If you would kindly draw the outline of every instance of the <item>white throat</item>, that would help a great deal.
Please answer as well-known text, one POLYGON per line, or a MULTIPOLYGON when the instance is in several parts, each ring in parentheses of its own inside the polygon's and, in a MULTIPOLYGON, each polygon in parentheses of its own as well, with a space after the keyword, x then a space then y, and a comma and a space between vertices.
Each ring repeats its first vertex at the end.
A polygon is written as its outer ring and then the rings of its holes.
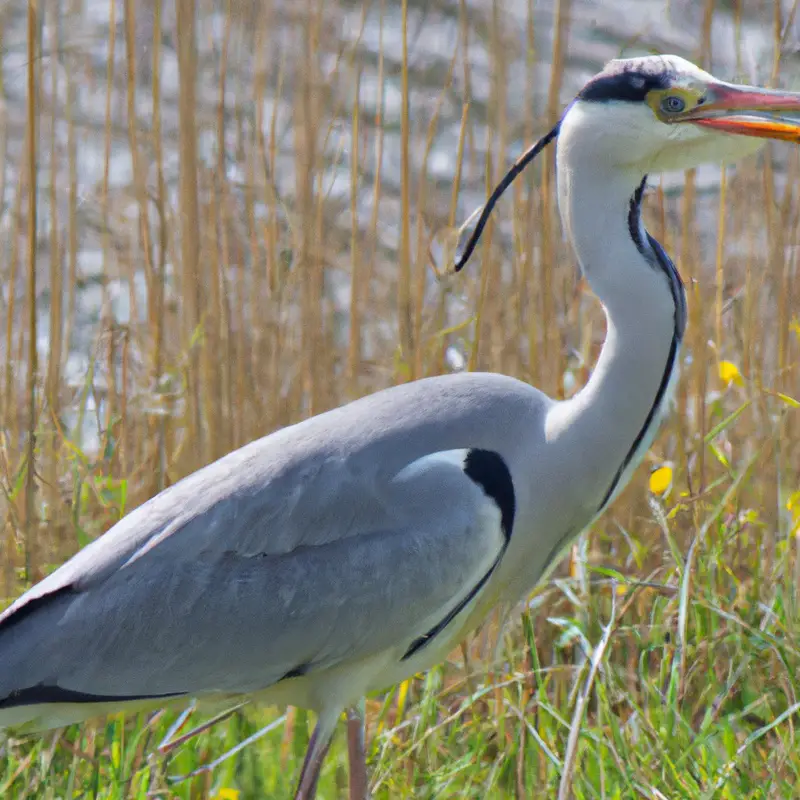
POLYGON ((571 111, 565 118, 558 144, 557 167, 559 207, 565 229, 589 284, 604 306, 608 328, 602 352, 586 386, 574 397, 556 405, 548 420, 548 438, 574 438, 561 452, 575 454, 576 464, 570 468, 593 490, 587 492, 587 511, 599 512, 625 484, 652 441, 668 405, 677 372, 677 351, 681 330, 676 337, 676 286, 650 247, 636 209, 631 214, 631 200, 644 177, 642 171, 605 161, 587 139, 592 129, 577 118, 570 124, 571 111))

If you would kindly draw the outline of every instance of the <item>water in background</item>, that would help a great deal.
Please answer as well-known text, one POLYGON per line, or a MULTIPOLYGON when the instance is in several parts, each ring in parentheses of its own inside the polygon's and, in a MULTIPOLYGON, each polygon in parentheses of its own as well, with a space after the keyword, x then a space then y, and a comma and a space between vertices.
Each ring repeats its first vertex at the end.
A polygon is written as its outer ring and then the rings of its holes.
MULTIPOLYGON (((117 2, 114 90, 109 104, 113 123, 108 166, 108 214, 103 213, 102 196, 105 165, 106 92, 110 3, 106 0, 50 1, 42 29, 43 72, 40 129, 39 192, 39 280, 40 348, 43 358, 49 346, 49 313, 51 141, 57 160, 56 216, 63 250, 69 199, 66 150, 67 113, 78 125, 77 174, 79 231, 74 325, 64 346, 69 355, 66 378, 78 386, 85 378, 89 356, 104 317, 125 325, 132 321, 127 269, 123 269, 118 254, 130 254, 138 219, 127 127, 124 3, 117 2), (75 97, 67 98, 67 70, 75 77, 75 97), (55 86, 50 79, 53 59, 59 64, 55 86)), ((531 122, 523 118, 527 102, 543 118, 549 81, 555 11, 553 1, 529 0, 506 0, 497 4, 468 0, 468 74, 460 54, 448 91, 440 93, 463 35, 457 0, 410 2, 408 21, 412 123, 410 156, 418 170, 425 151, 427 122, 438 107, 439 121, 427 164, 432 193, 445 214, 454 177, 463 99, 468 90, 472 131, 470 165, 463 177, 459 211, 461 219, 483 200, 484 149, 491 138, 485 134, 494 80, 488 49, 494 8, 508 56, 504 77, 508 87, 506 164, 523 148, 531 122), (535 53, 529 49, 531 18, 535 53)), ((400 209, 401 29, 400 2, 386 0, 381 24, 381 2, 366 5, 341 3, 325 12, 319 64, 324 75, 344 52, 359 69, 362 118, 367 126, 376 114, 379 50, 384 56, 382 191, 379 230, 380 247, 390 262, 398 247, 400 209)), ((687 0, 573 0, 562 97, 565 101, 609 58, 646 52, 672 52, 696 59, 700 50, 704 4, 687 0)), ((241 115, 240 125, 251 130, 260 115, 236 92, 263 69, 266 88, 262 120, 265 128, 274 117, 281 135, 276 174, 270 176, 277 195, 289 206, 295 193, 292 86, 298 80, 286 52, 300 44, 295 0, 272 4, 273 24, 258 54, 251 32, 255 3, 233 0, 228 75, 228 113, 241 115), (282 86, 276 92, 280 64, 282 86)), ((1 317, 6 313, 11 292, 17 293, 16 312, 23 308, 24 269, 15 285, 10 282, 14 201, 25 151, 26 67, 26 2, 7 0, 0 12, 0 60, 3 98, 0 129, 4 192, 0 226, 1 317)), ((725 7, 715 11, 710 53, 704 54, 707 68, 722 77, 767 82, 773 66, 774 3, 747 1, 739 30, 725 7)), ((211 168, 216 162, 217 73, 227 2, 198 3, 200 158, 211 168)), ((165 0, 163 9, 162 96, 164 165, 170 206, 178 207, 178 74, 174 3, 165 0)), ((341 122, 326 138, 326 170, 322 185, 331 202, 341 199, 341 213, 332 222, 348 231, 350 187, 349 138, 355 82, 338 81, 332 92, 341 122)), ((149 61, 154 22, 152 2, 136 3, 137 124, 145 140, 153 116, 149 61)), ((360 220, 366 224, 373 209, 373 161, 365 157, 357 204, 360 220)), ((798 73, 794 31, 786 31, 781 73, 785 85, 798 73)), ((141 269, 133 269, 140 323, 144 323, 145 281, 141 269)), ((229 182, 247 181, 236 155, 226 156, 229 182)), ((349 296, 345 279, 330 295, 345 315, 349 296)), ((711 170, 700 185, 713 191, 718 170, 711 170)), ((156 179, 149 163, 145 164, 148 188, 156 179)), ((238 144, 232 137, 229 151, 234 155, 238 144)), ((9 345, 0 337, 0 352, 9 345)))

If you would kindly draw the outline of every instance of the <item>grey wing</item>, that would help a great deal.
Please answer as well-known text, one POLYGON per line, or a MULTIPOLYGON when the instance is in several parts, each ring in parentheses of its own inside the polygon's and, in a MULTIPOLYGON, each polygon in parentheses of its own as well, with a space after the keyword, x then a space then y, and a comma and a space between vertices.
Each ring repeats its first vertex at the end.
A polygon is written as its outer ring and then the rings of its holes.
POLYGON ((464 447, 491 448, 504 441, 507 449, 519 440, 510 421, 523 417, 536 421, 550 401, 527 385, 504 376, 464 373, 425 379, 393 387, 283 429, 239 449, 179 481, 127 515, 111 529, 33 587, 0 615, 0 636, 12 617, 17 620, 62 594, 81 593, 105 581, 118 570, 127 570, 140 560, 168 562, 177 570, 182 562, 194 563, 232 553, 244 556, 285 555, 302 546, 319 545, 370 532, 377 526, 393 526, 391 490, 393 477, 410 464, 435 453, 464 447))
MULTIPOLYGON (((233 547, 191 548, 191 557, 175 557, 174 546, 183 537, 149 538, 122 566, 84 583, 35 598, 0 625, 0 702, 10 694, 51 688, 106 698, 213 692, 248 692, 269 686, 286 676, 328 667, 393 647, 409 646, 434 628, 484 581, 504 549, 505 540, 499 507, 462 469, 466 451, 449 451, 418 458, 387 478, 346 475, 322 494, 314 494, 315 482, 331 480, 320 473, 304 487, 290 489, 291 518, 304 530, 317 524, 340 529, 304 538, 300 529, 293 531, 294 548, 269 552, 233 547)), ((225 516, 231 528, 222 542, 247 541, 251 514, 225 516)))

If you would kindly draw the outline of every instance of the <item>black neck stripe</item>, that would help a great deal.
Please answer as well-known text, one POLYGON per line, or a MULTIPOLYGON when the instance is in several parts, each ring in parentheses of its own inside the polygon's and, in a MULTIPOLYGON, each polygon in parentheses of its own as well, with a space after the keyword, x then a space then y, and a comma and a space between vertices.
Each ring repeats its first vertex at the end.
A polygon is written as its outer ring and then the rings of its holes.
POLYGON ((650 429, 656 413, 662 402, 676 365, 678 350, 685 331, 687 316, 685 289, 679 274, 673 263, 660 244, 646 231, 647 242, 641 241, 641 206, 647 175, 631 197, 628 219, 628 227, 635 244, 647 261, 664 274, 674 304, 673 331, 670 347, 658 389, 644 422, 616 473, 600 505, 600 509, 604 508, 614 491, 625 469, 629 465, 645 436, 650 429))
MULTIPOLYGON (((647 177, 646 175, 631 197, 628 216, 628 227, 631 237, 641 254, 653 267, 662 271, 666 278, 675 307, 673 333, 669 351, 660 383, 646 419, 617 471, 598 508, 598 513, 605 507, 618 484, 625 469, 630 463, 643 439, 653 423, 654 416, 662 401, 675 367, 679 346, 684 334, 687 316, 685 292, 681 278, 673 263, 660 244, 645 230, 646 241, 642 241, 641 208, 647 177)), ((547 570, 558 555, 571 539, 579 533, 581 529, 570 528, 562 534, 545 559, 543 571, 547 570)))
POLYGON ((640 253, 646 256, 646 243, 642 240, 641 211, 641 205, 647 180, 646 174, 630 199, 628 218, 628 226, 629 232, 640 253))

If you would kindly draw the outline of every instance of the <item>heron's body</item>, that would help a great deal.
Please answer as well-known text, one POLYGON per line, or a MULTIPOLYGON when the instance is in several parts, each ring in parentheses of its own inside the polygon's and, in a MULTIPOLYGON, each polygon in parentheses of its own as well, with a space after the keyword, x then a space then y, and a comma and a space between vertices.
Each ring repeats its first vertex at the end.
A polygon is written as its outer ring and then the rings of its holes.
MULTIPOLYGON (((516 603, 556 563, 562 550, 617 496, 653 440, 674 388, 686 315, 683 286, 673 264, 642 226, 640 208, 646 172, 742 154, 752 149, 751 139, 708 132, 701 125, 733 130, 767 122, 717 114, 709 99, 721 98, 738 108, 768 96, 718 82, 680 59, 645 59, 608 70, 589 83, 560 123, 557 170, 561 216, 581 267, 607 312, 607 338, 588 384, 569 400, 555 401, 523 382, 495 374, 462 374, 431 378, 391 388, 269 435, 200 470, 144 504, 22 597, 0 617, 0 727, 49 728, 115 709, 197 698, 214 702, 245 696, 315 709, 320 715, 321 738, 312 745, 298 796, 311 797, 322 755, 339 713, 367 694, 437 664, 496 602, 516 603), (672 113, 683 113, 698 126, 670 126, 672 113), (663 99, 688 98, 689 110, 678 112, 663 99)), ((794 95, 769 95, 776 107, 800 106, 794 95)))
MULTIPOLYGON (((556 561, 561 548, 601 510, 636 432, 620 439, 616 463, 595 464, 596 486, 590 495, 575 480, 576 464, 563 457, 564 423, 580 413, 581 397, 557 404, 523 382, 495 374, 461 374, 428 379, 392 388, 271 434, 200 470, 141 506, 12 606, 0 628, 0 697, 18 701, 0 714, 0 721, 45 728, 94 715, 92 696, 104 707, 111 701, 174 698, 259 693, 264 701, 324 710, 334 689, 343 705, 440 662, 468 627, 498 601, 515 601, 556 561), (478 453, 477 464, 499 474, 469 476, 463 466, 469 450, 478 453), (416 641, 435 630, 455 609, 462 609, 425 644, 416 641), (537 545, 554 528, 558 544, 548 550, 537 545), (70 692, 87 695, 70 704, 70 692), (533 487, 540 501, 528 500, 533 487)), ((631 426, 643 425, 661 380, 656 374, 650 397, 642 396, 631 426)), ((584 461, 591 453, 575 452, 584 461)))

